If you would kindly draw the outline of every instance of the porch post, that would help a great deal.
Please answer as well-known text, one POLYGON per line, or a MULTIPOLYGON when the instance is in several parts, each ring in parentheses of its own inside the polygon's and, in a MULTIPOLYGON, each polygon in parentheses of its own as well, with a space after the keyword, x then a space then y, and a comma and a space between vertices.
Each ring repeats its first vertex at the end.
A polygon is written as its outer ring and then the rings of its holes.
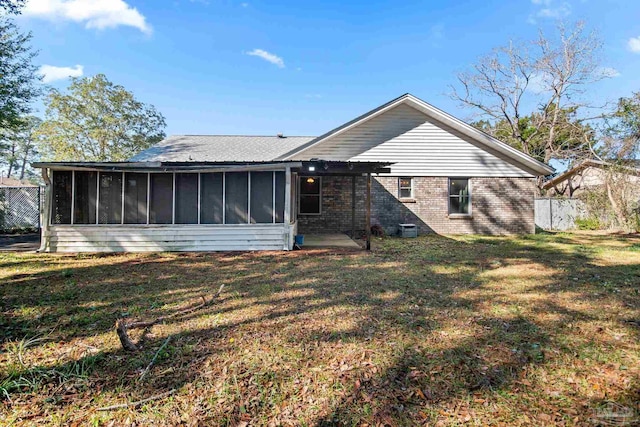
POLYGON ((294 236, 292 236, 293 232, 293 227, 291 224, 291 168, 287 165, 285 175, 285 195, 284 212, 283 219, 285 230, 285 250, 292 250, 293 246, 294 236))
POLYGON ((351 189, 351 238, 355 240, 356 208, 356 176, 354 175, 352 176, 351 189))
POLYGON ((44 194, 44 203, 40 203, 41 215, 40 213, 41 229, 40 231, 41 235, 41 245, 37 252, 43 252, 49 250, 49 241, 48 232, 51 214, 52 196, 52 184, 46 168, 42 168, 41 171, 42 176, 45 183, 44 194))
POLYGON ((286 168, 285 191, 284 219, 285 225, 290 226, 291 198, 291 169, 288 165, 286 168))
POLYGON ((365 232, 366 236, 366 250, 370 251, 371 247, 371 174, 367 172, 367 183, 366 206, 366 225, 365 223, 366 228, 365 232))

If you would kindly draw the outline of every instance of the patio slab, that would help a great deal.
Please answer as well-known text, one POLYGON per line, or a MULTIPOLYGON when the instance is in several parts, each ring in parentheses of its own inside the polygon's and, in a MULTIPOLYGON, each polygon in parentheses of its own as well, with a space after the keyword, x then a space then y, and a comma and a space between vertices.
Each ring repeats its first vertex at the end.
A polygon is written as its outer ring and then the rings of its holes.
POLYGON ((337 233, 335 234, 316 234, 304 235, 304 243, 302 246, 303 249, 314 248, 344 248, 361 249, 361 246, 345 234, 337 233))

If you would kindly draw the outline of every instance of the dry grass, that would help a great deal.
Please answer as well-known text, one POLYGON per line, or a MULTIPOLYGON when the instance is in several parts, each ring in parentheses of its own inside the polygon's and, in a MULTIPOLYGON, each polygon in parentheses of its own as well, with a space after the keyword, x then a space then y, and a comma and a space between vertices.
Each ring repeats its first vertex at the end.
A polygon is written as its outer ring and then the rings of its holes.
POLYGON ((376 241, 373 253, 322 250, 279 253, 64 255, 0 254, 0 276, 2 352, 0 356, 0 420, 3 424, 118 425, 378 425, 593 425, 591 418, 608 414, 601 409, 616 404, 640 413, 640 237, 559 234, 524 237, 424 237, 409 240, 389 239, 376 241), (201 295, 213 293, 225 283, 219 303, 153 327, 144 339, 144 350, 135 354, 124 353, 112 328, 121 315, 143 320, 172 313, 195 302, 201 295), (176 388, 176 394, 137 407, 99 413, 100 407, 143 399, 176 388), (139 376, 170 334, 172 338, 142 382, 139 376))

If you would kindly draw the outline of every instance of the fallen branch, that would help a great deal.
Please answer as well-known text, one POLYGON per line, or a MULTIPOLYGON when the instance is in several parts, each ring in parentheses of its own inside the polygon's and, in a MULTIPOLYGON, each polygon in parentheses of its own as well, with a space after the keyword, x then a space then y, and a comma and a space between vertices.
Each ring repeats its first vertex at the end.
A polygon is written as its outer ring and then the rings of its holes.
POLYGON ((138 351, 139 349, 137 345, 132 341, 127 332, 132 329, 149 328, 168 319, 174 318, 188 314, 203 308, 213 303, 221 294, 224 288, 224 284, 222 284, 214 296, 209 301, 203 296, 201 296, 202 302, 191 306, 167 316, 162 316, 150 321, 141 321, 128 323, 123 319, 117 320, 115 327, 118 336, 122 346, 127 351, 138 351))
POLYGON ((116 323, 116 332, 118 336, 122 346, 126 351, 131 351, 133 352, 138 350, 138 348, 133 342, 130 338, 127 331, 127 326, 124 319, 119 319, 116 323))
POLYGON ((171 338, 171 336, 169 336, 164 342, 155 354, 151 361, 142 373, 139 380, 141 382, 149 371, 152 366, 155 362, 161 352, 169 342, 171 338))
POLYGON ((164 398, 174 393, 178 390, 172 389, 167 392, 149 397, 150 398, 143 399, 138 401, 121 404, 104 407, 98 408, 97 411, 108 411, 112 410, 125 408, 130 407, 136 407, 148 402, 153 401, 164 398))

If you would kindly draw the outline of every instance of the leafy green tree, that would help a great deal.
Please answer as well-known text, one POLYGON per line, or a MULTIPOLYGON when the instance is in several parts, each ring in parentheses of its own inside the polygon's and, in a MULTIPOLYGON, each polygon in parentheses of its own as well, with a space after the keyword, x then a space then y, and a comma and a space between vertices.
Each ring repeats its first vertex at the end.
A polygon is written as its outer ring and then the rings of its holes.
POLYGON ((20 179, 33 178, 33 172, 30 168, 30 163, 36 160, 38 154, 37 147, 40 136, 39 131, 39 127, 42 122, 40 118, 33 116, 28 116, 22 120, 21 126, 11 130, 5 130, 1 137, 0 142, 2 151, 0 151, 0 159, 6 167, 6 176, 20 179))
POLYGON ((41 94, 39 83, 42 77, 37 73, 37 67, 31 62, 36 55, 29 43, 32 37, 30 33, 22 34, 13 21, 0 16, 0 129, 13 129, 21 126, 21 120, 23 116, 29 114, 31 110, 31 102, 41 94))
POLYGON ((589 123, 581 121, 576 117, 575 109, 566 109, 559 112, 552 138, 550 134, 551 129, 546 126, 538 127, 543 120, 542 113, 536 112, 517 119, 517 133, 521 137, 514 137, 513 129, 510 123, 504 119, 498 121, 480 120, 471 125, 522 151, 522 138, 527 141, 528 154, 542 162, 547 162, 551 159, 557 159, 568 160, 570 164, 581 160, 589 156, 589 147, 595 146, 597 137, 596 131, 589 123))
POLYGON ((618 160, 624 162, 638 158, 640 154, 640 92, 636 92, 631 97, 619 99, 616 111, 611 115, 606 139, 601 150, 606 157, 610 160, 618 160))
POLYGON ((12 14, 19 14, 24 6, 27 0, 0 0, 0 9, 4 9, 7 13, 12 14))
POLYGON ((46 119, 39 128, 43 137, 42 154, 44 158, 59 161, 123 161, 165 138, 165 118, 151 105, 145 104, 135 99, 134 95, 123 87, 110 82, 104 75, 100 74, 92 77, 73 78, 66 94, 54 89, 49 92, 46 98, 46 119))

